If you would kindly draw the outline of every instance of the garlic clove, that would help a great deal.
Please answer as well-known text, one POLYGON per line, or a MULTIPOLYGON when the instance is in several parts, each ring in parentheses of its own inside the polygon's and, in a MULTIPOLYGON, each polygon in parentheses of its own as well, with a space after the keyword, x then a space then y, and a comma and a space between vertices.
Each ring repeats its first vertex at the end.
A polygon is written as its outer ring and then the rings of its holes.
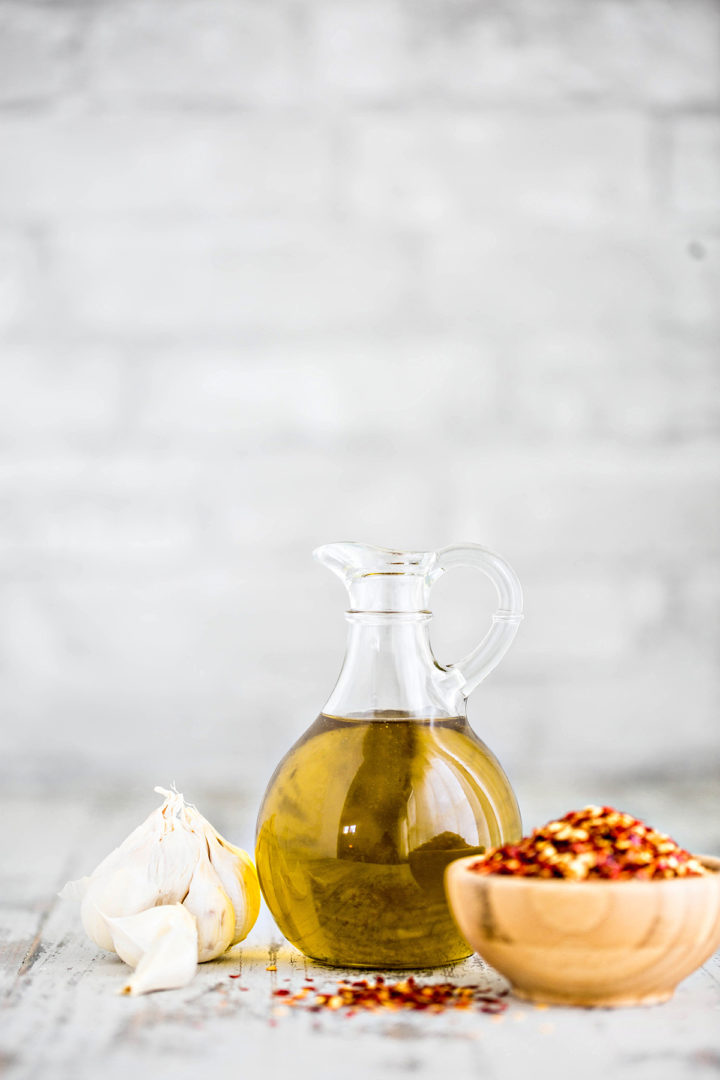
POLYGON ((231 944, 235 933, 235 913, 231 902, 209 860, 205 857, 199 860, 194 871, 187 896, 183 902, 185 907, 194 915, 197 921, 198 949, 198 961, 204 962, 215 958, 225 952, 231 944))
POLYGON ((226 840, 194 806, 188 805, 185 809, 186 818, 193 828, 202 830, 205 836, 211 861, 232 904, 235 912, 235 931, 231 945, 237 944, 247 936, 254 925, 259 914, 261 899, 259 883, 255 866, 247 852, 226 840))
POLYGON ((155 940, 163 933, 176 927, 191 927, 197 937, 196 921, 191 912, 180 903, 169 905, 162 905, 142 911, 134 915, 119 918, 105 917, 110 931, 114 948, 118 955, 125 963, 134 968, 151 948, 155 940))
POLYGON ((157 885, 158 890, 156 904, 169 904, 182 902, 187 894, 198 859, 207 856, 205 837, 197 833, 180 818, 147 849, 147 874, 157 885))
POLYGON ((211 863, 219 878, 221 883, 233 906, 235 917, 234 933, 231 944, 237 944, 247 936, 257 920, 260 908, 260 888, 254 864, 246 852, 231 845, 211 829, 206 829, 206 837, 211 863))
POLYGON ((159 990, 173 989, 183 987, 191 981, 196 970, 198 959, 198 939, 195 921, 190 915, 190 921, 173 919, 173 924, 161 930, 138 963, 134 972, 121 988, 119 993, 137 995, 159 990))

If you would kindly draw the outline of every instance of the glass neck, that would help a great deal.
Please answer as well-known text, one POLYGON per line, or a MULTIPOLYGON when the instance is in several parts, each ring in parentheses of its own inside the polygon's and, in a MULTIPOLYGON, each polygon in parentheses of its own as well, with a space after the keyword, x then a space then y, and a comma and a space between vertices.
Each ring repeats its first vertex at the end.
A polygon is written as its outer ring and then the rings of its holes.
POLYGON ((340 717, 373 717, 387 719, 395 716, 425 718, 451 717, 465 714, 465 699, 460 690, 458 677, 438 665, 433 655, 429 638, 430 613, 425 611, 407 612, 350 611, 345 614, 350 625, 344 662, 337 684, 323 710, 328 715, 340 717))

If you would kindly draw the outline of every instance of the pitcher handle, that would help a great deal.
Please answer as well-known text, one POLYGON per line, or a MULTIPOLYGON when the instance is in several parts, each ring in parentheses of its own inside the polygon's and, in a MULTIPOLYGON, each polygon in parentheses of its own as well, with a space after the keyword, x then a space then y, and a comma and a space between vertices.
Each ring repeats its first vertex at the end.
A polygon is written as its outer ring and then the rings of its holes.
POLYGON ((436 553, 437 561, 430 575, 433 582, 449 569, 462 566, 478 569, 489 578, 495 587, 500 605, 493 614, 491 627, 478 646, 459 661, 447 666, 448 671, 459 673, 462 679, 462 692, 466 698, 478 684, 498 665, 511 645, 523 616, 522 612, 523 602, 522 589, 516 574, 508 563, 495 553, 477 544, 465 544, 447 546, 436 553))

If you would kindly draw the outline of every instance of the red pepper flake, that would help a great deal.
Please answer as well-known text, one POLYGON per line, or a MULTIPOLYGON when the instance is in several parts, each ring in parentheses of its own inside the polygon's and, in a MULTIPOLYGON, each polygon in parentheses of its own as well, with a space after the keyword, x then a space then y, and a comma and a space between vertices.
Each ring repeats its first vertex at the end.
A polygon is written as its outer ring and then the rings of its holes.
POLYGON ((232 974, 228 977, 232 979, 237 979, 241 977, 241 975, 239 974, 232 974))
MULTIPOLYGON (((366 979, 349 981, 341 980, 337 982, 337 988, 333 992, 316 993, 309 987, 305 987, 298 993, 288 998, 285 1003, 294 1006, 301 1006, 312 1012, 345 1010, 345 1017, 356 1015, 358 1010, 379 1011, 383 1010, 395 1011, 404 1009, 418 1011, 442 1012, 448 1009, 467 1009, 476 1008, 479 1012, 497 1014, 505 1011, 507 1004, 505 990, 497 995, 475 985, 461 986, 451 983, 418 984, 412 976, 394 983, 387 983, 383 976, 377 976, 374 983, 366 979)), ((285 996, 288 991, 275 991, 275 996, 285 996)))
POLYGON ((606 806, 600 807, 591 805, 548 823, 520 841, 490 850, 468 868, 475 873, 561 879, 577 881, 589 879, 660 879, 704 876, 708 872, 699 860, 680 847, 669 837, 627 814, 606 806))

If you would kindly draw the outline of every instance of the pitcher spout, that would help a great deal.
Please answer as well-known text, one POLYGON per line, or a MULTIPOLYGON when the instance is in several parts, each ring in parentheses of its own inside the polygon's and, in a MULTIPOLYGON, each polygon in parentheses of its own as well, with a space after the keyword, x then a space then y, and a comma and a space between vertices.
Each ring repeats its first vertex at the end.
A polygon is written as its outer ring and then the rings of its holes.
POLYGON ((427 610, 429 590, 434 579, 433 572, 437 562, 436 552, 408 552, 351 541, 343 541, 320 546, 313 553, 315 558, 339 577, 347 589, 350 597, 351 610, 398 612, 427 610))

